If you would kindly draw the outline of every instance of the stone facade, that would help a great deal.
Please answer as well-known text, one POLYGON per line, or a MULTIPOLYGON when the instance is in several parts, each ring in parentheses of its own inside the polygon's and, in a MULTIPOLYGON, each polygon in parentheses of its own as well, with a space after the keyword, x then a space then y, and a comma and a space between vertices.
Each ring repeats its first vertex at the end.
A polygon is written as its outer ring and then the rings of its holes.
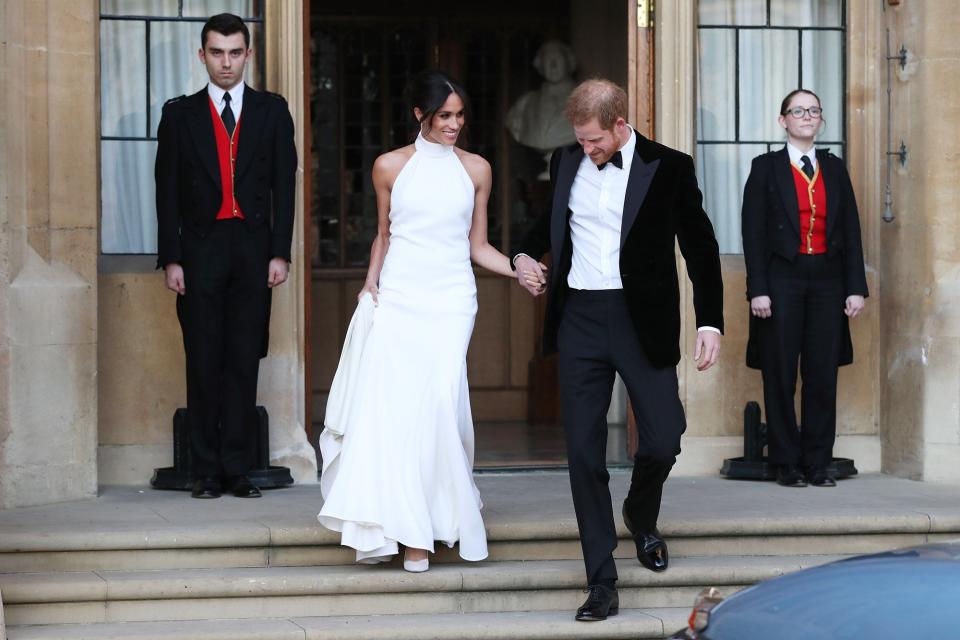
POLYGON ((960 44, 954 36, 960 25, 960 17, 950 3, 928 3, 908 3, 888 8, 884 18, 894 52, 904 45, 909 52, 905 69, 895 62, 892 88, 893 148, 904 142, 909 150, 905 166, 895 160, 892 184, 894 221, 880 229, 882 300, 880 357, 883 363, 880 412, 884 470, 915 479, 960 483, 960 306, 960 218, 954 208, 960 200, 960 44))
POLYGON ((95 495, 97 487, 96 458, 98 409, 97 236, 98 231, 97 116, 97 1, 91 0, 72 2, 10 0, 0 5, 3 68, 0 107, 0 190, 0 409, 0 508, 73 499, 95 495))

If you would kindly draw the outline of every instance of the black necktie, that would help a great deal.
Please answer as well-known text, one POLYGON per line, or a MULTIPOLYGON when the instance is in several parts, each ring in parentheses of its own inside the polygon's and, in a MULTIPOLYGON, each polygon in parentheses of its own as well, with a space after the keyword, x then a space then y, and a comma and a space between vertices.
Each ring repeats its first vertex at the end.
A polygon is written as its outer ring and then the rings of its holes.
POLYGON ((623 169, 623 164, 622 155, 619 149, 609 160, 601 164, 597 165, 598 170, 602 170, 607 164, 612 164, 619 169, 623 169))
POLYGON ((235 126, 235 118, 232 110, 230 106, 231 100, 231 96, 229 92, 226 92, 223 98, 225 105, 221 113, 221 118, 229 136, 232 137, 235 126))
POLYGON ((807 155, 803 155, 801 158, 802 171, 808 178, 812 179, 814 175, 814 169, 812 163, 810 159, 807 155))

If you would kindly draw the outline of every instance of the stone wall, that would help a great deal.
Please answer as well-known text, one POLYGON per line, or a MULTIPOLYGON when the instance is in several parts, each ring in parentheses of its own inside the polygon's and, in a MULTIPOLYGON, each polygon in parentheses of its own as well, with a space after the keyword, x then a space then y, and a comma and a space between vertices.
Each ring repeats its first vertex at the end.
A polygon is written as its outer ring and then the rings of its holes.
POLYGON ((903 140, 910 151, 905 166, 896 164, 892 184, 895 221, 881 229, 882 276, 884 284, 881 325, 883 365, 881 419, 884 470, 903 476, 933 481, 960 482, 960 239, 960 218, 956 209, 960 194, 960 48, 955 35, 960 28, 960 16, 951 2, 906 3, 886 9, 884 18, 891 32, 891 47, 896 52, 902 43, 910 51, 905 69, 896 64, 893 84, 893 148, 903 140))
POLYGON ((98 191, 97 142, 97 1, 87 0, 63 3, 52 0, 8 0, 0 5, 2 85, 0 89, 0 236, 0 509, 84 497, 96 494, 97 358, 96 276, 98 191))

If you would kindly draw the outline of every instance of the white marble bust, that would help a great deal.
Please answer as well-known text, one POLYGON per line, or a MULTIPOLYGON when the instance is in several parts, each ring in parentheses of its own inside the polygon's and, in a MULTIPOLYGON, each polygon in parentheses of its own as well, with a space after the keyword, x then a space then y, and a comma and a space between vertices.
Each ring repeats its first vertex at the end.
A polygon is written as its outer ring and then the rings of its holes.
POLYGON ((563 42, 552 40, 544 43, 538 50, 533 61, 533 66, 545 80, 540 88, 526 93, 509 109, 506 118, 506 126, 515 140, 520 144, 548 154, 555 148, 576 142, 572 127, 564 116, 564 108, 568 97, 575 86, 573 75, 576 68, 576 60, 572 49, 563 42))

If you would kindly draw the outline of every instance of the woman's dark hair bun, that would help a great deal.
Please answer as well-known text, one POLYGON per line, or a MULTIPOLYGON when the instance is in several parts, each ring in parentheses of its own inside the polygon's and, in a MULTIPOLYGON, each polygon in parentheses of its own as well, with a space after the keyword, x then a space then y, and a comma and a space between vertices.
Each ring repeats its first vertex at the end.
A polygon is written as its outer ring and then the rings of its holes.
POLYGON ((455 93, 463 100, 465 111, 468 106, 468 100, 465 90, 457 81, 441 70, 426 70, 417 74, 411 81, 407 89, 407 100, 412 114, 414 108, 418 108, 423 114, 418 124, 429 122, 446 101, 451 93, 455 93))

